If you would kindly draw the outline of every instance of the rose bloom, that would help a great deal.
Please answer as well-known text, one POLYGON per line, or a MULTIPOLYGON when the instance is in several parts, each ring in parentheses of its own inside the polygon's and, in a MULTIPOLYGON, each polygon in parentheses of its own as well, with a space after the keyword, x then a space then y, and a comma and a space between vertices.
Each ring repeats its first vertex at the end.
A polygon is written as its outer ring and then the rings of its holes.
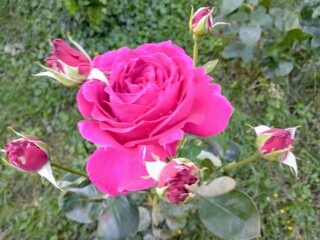
POLYGON ((192 162, 188 162, 183 159, 174 159, 168 163, 162 170, 160 174, 159 181, 157 188, 157 192, 161 198, 173 204, 177 204, 182 203, 196 196, 188 190, 185 186, 193 186, 197 185, 198 181, 198 169, 192 162))
POLYGON ((34 142, 41 142, 37 139, 26 139, 22 138, 12 141, 8 142, 5 146, 5 152, 8 157, 9 163, 16 168, 23 171, 28 172, 35 172, 41 169, 48 161, 48 156, 47 152, 37 146, 34 142))
POLYGON ((203 67, 194 68, 192 59, 185 53, 183 49, 175 45, 170 41, 165 42, 144 44, 134 50, 124 47, 114 51, 109 51, 93 59, 93 66, 103 72, 108 72, 109 86, 100 80, 86 81, 81 87, 77 96, 77 100, 79 111, 88 120, 83 120, 78 123, 79 131, 84 138, 101 146, 89 159, 87 165, 87 170, 90 180, 103 192, 113 196, 150 187, 155 184, 155 180, 142 177, 148 175, 144 161, 153 161, 152 153, 156 155, 163 161, 168 156, 175 156, 178 141, 182 139, 184 132, 204 137, 219 133, 225 129, 232 114, 232 107, 228 100, 221 94, 220 85, 211 83, 212 78, 207 75, 203 67))

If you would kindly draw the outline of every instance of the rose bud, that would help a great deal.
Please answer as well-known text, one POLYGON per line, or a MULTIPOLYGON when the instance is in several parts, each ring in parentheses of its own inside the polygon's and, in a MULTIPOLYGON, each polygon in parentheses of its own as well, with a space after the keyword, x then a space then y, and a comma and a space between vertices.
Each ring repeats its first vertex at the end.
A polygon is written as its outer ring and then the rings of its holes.
POLYGON ((34 172, 40 170, 48 161, 48 152, 36 145, 37 143, 44 144, 44 143, 37 139, 27 139, 22 138, 8 142, 5 146, 5 152, 8 157, 9 164, 20 170, 27 172, 34 172))
POLYGON ((174 159, 167 164, 163 162, 159 161, 155 162, 147 162, 147 170, 151 177, 158 181, 158 186, 156 190, 159 196, 163 199, 173 204, 186 203, 196 195, 193 192, 197 189, 199 181, 198 176, 199 170, 193 163, 186 159, 182 158, 177 158, 179 159, 174 159))
POLYGON ((263 158, 267 160, 278 161, 287 165, 288 165, 294 169, 296 176, 297 174, 297 166, 295 156, 291 153, 291 149, 293 145, 293 141, 295 133, 297 128, 286 128, 288 129, 270 128, 262 125, 254 128, 257 135, 256 145, 263 158))
POLYGON ((83 48, 69 37, 70 42, 74 44, 79 50, 78 51, 68 45, 64 40, 60 39, 55 39, 53 42, 53 49, 51 52, 52 55, 44 60, 47 62, 48 67, 38 64, 43 68, 48 71, 36 74, 35 76, 46 76, 54 79, 55 80, 68 87, 74 87, 81 86, 86 80, 95 79, 99 80, 103 82, 108 85, 109 83, 107 78, 105 74, 98 69, 93 67, 92 63, 90 58, 83 48))
POLYGON ((91 60, 87 56, 71 47, 62 39, 54 39, 53 42, 53 49, 51 52, 52 56, 48 57, 46 61, 49 67, 72 78, 76 80, 82 80, 86 79, 86 75, 87 77, 90 72, 91 66, 91 60))
POLYGON ((37 138, 29 136, 24 133, 16 132, 13 128, 9 127, 12 131, 20 137, 20 138, 16 140, 10 141, 4 146, 4 150, 0 150, 8 156, 8 160, 3 158, 1 158, 5 163, 19 170, 26 172, 36 172, 43 177, 50 181, 53 185, 59 189, 61 189, 57 184, 53 175, 50 162, 49 161, 49 146, 45 143, 37 138))
POLYGON ((201 36, 206 34, 210 32, 213 26, 213 22, 212 13, 214 9, 213 7, 212 9, 209 7, 203 7, 199 9, 198 9, 194 15, 193 13, 191 25, 191 31, 195 34, 193 35, 201 36))
POLYGON ((218 25, 229 25, 229 23, 222 22, 218 22, 214 24, 213 25, 213 20, 212 13, 214 9, 214 7, 212 8, 208 7, 204 7, 200 8, 193 14, 193 7, 192 7, 190 20, 189 22, 189 26, 190 30, 195 36, 200 37, 209 33, 210 33, 213 28, 218 25))

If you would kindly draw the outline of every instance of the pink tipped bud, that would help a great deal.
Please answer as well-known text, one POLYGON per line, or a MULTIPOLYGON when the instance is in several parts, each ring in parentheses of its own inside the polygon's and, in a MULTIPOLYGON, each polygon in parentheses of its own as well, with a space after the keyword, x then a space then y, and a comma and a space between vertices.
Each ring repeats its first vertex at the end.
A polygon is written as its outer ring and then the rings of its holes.
POLYGON ((160 174, 159 181, 157 189, 157 192, 161 198, 173 204, 184 203, 195 196, 191 189, 193 189, 197 186, 199 182, 198 175, 199 170, 194 164, 186 159, 180 159, 174 159, 165 166, 162 170, 160 174))
POLYGON ((283 129, 275 128, 271 129, 265 126, 260 126, 255 128, 257 135, 256 145, 260 153, 262 153, 265 158, 269 160, 284 160, 287 156, 291 149, 293 145, 293 141, 294 135, 296 128, 283 129))
POLYGON ((213 20, 212 15, 213 7, 212 9, 208 7, 203 7, 199 9, 196 12, 192 17, 192 22, 191 29, 195 36, 201 36, 207 34, 212 30, 213 26, 213 20))
POLYGON ((68 74, 70 70, 67 68, 75 69, 76 72, 73 74, 77 74, 80 76, 68 76, 74 78, 79 78, 75 80, 80 80, 85 79, 90 72, 91 68, 91 63, 90 59, 82 53, 69 46, 64 40, 60 39, 54 39, 53 42, 53 48, 51 52, 52 56, 48 57, 46 61, 49 67, 61 73, 68 74))
POLYGON ((291 167, 292 167, 296 175, 298 173, 296 160, 295 156, 291 153, 291 149, 293 145, 293 141, 296 129, 296 128, 281 129, 277 128, 270 128, 262 125, 254 128, 257 134, 256 145, 263 158, 267 160, 278 161, 291 167))
POLYGON ((38 139, 33 138, 31 139, 21 138, 16 140, 8 142, 5 146, 5 153, 7 154, 10 165, 11 165, 21 170, 28 172, 34 172, 40 170, 48 161, 48 152, 38 146, 45 144, 38 139))

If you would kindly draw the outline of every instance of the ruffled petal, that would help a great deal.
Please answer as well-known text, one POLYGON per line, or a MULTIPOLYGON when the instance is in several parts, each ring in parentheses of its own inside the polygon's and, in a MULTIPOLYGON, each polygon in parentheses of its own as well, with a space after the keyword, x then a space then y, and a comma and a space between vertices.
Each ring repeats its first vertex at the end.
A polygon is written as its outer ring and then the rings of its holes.
POLYGON ((124 195, 130 191, 136 191, 148 188, 152 186, 157 182, 150 178, 149 179, 143 178, 149 175, 147 174, 145 163, 146 159, 151 162, 155 160, 151 157, 151 153, 156 154, 160 159, 164 159, 166 154, 164 149, 159 146, 140 146, 136 148, 132 148, 125 153, 121 151, 111 148, 107 148, 101 147, 92 154, 87 163, 87 171, 90 179, 97 188, 103 192, 113 197, 119 193, 124 195))
POLYGON ((226 127, 232 114, 232 105, 224 96, 220 94, 220 89, 219 85, 206 83, 198 86, 194 101, 193 108, 189 117, 190 121, 184 126, 183 130, 188 133, 204 137, 219 133, 223 131, 226 127), (202 118, 201 124, 198 122, 202 118))
POLYGON ((127 151, 127 148, 123 147, 120 143, 116 141, 112 135, 108 132, 101 129, 98 123, 88 120, 83 120, 78 123, 78 128, 80 133, 83 138, 93 143, 119 149, 121 151, 127 151))

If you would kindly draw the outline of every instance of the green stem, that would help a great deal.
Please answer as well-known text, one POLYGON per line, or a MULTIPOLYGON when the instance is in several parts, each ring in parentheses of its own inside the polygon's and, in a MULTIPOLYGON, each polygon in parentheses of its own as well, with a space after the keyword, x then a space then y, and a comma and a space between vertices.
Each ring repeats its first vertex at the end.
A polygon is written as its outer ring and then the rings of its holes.
POLYGON ((186 134, 184 132, 183 136, 184 137, 180 140, 176 149, 177 149, 177 154, 175 155, 179 155, 181 150, 184 145, 186 141, 186 137, 185 139, 186 134))
POLYGON ((194 67, 198 66, 197 65, 198 54, 199 42, 200 37, 199 37, 195 35, 193 35, 194 44, 193 53, 193 59, 194 67))
POLYGON ((252 155, 246 159, 243 160, 235 163, 232 163, 226 166, 221 168, 222 171, 228 171, 232 169, 240 167, 244 165, 252 162, 258 158, 259 156, 260 158, 260 153, 256 153, 252 155))
POLYGON ((72 169, 58 164, 50 162, 51 166, 57 168, 68 172, 71 173, 81 176, 88 178, 86 177, 88 177, 86 173, 83 173, 72 169))

